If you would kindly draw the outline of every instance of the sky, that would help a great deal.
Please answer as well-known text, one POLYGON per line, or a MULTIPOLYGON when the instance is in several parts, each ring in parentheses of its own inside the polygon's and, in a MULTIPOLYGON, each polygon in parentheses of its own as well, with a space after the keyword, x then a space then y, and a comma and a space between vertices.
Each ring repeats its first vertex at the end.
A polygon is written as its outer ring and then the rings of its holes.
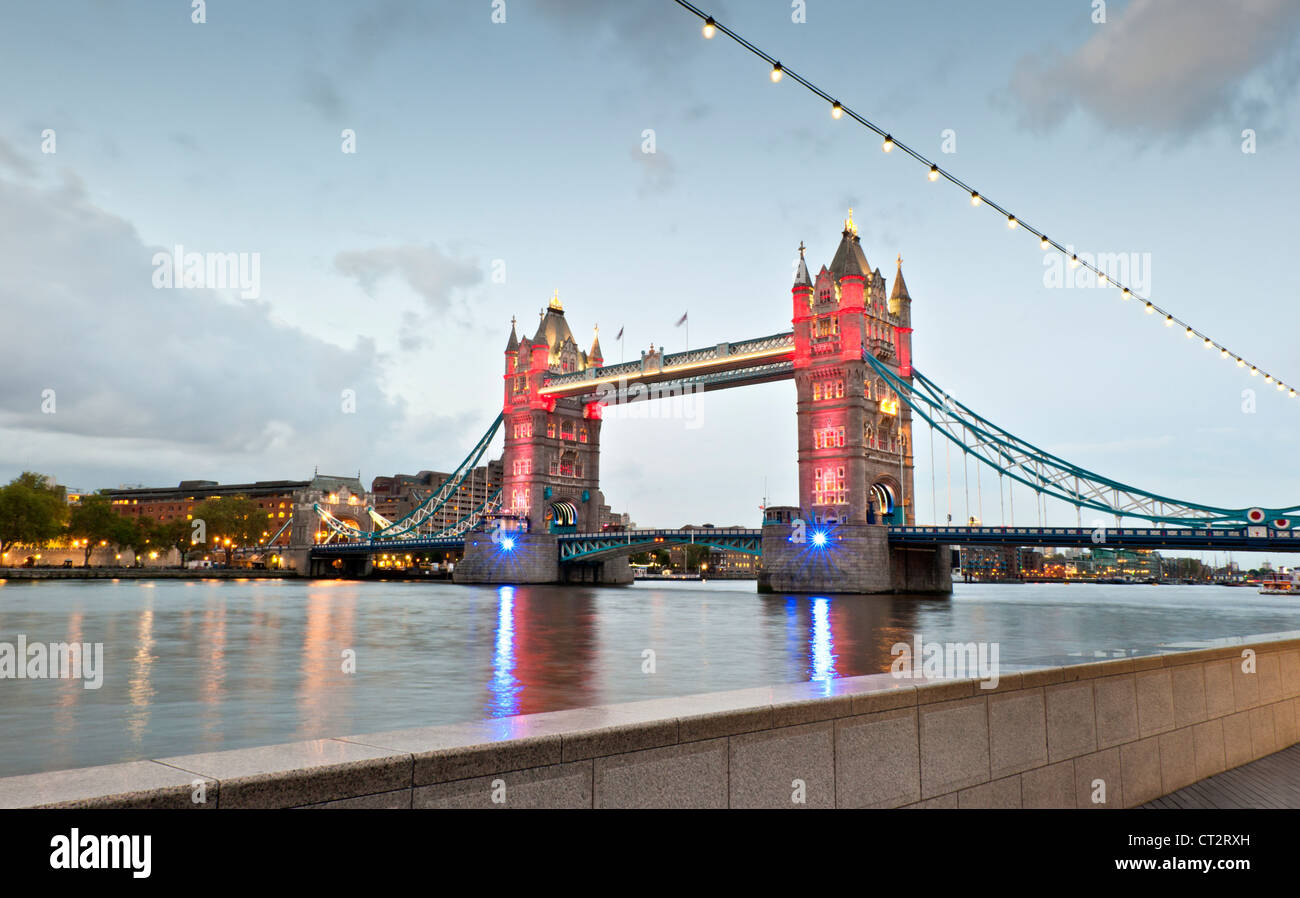
MULTIPOLYGON (((32 468, 78 489, 214 480, 305 479, 313 473, 377 475, 453 468, 497 415, 511 316, 527 334, 555 289, 584 347, 598 324, 607 362, 662 346, 696 347, 789 330, 792 267, 802 240, 813 270, 829 262, 850 206, 869 261, 891 277, 899 253, 913 302, 915 366, 999 426, 1084 467, 1167 496, 1234 508, 1300 503, 1295 461, 1300 407, 1108 289, 1055 286, 1037 241, 896 152, 788 79, 771 84, 766 65, 721 35, 704 41, 697 19, 670 0, 479 0, 349 3, 207 2, 201 23, 188 0, 9 3, 0 12, 0 261, 0 480, 32 468), (256 253, 258 288, 159 286, 155 253, 256 253)), ((1141 0, 1094 2, 874 2, 727 0, 704 9, 1060 243, 1134 259, 1153 300, 1278 378, 1300 384, 1294 267, 1300 8, 1293 0, 1141 0)), ((608 420, 602 432, 602 487, 609 503, 641 525, 757 524, 760 504, 796 501, 794 386, 787 382, 706 394, 695 419, 608 420)), ((918 518, 1003 520, 991 475, 967 480, 917 426, 918 518)), ((1053 522, 1072 523, 1074 510, 1048 507, 1053 522)), ((1022 525, 1033 499, 1016 495, 1022 525)))

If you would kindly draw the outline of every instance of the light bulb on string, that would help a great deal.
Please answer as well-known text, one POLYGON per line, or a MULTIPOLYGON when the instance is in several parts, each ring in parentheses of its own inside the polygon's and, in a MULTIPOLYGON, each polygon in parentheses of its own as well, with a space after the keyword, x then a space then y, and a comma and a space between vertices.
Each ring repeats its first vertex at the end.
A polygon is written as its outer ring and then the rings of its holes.
POLYGON ((831 112, 832 118, 837 120, 840 119, 843 113, 843 108, 839 102, 835 101, 832 106, 831 112))
POLYGON ((971 197, 971 202, 972 206, 979 206, 981 202, 981 198, 978 192, 972 190, 971 197))
POLYGON ((933 182, 939 178, 940 174, 937 165, 932 164, 928 174, 929 180, 933 182))
POLYGON ((782 79, 783 73, 783 69, 780 63, 776 62, 773 67, 770 74, 770 78, 773 83, 777 83, 782 79))
POLYGON ((1164 322, 1167 327, 1172 326, 1173 322, 1172 316, 1167 314, 1165 318, 1165 322, 1164 322))
POLYGON ((713 38, 715 31, 715 21, 710 17, 706 19, 702 32, 703 36, 707 39, 713 38))
POLYGON ((892 151, 894 144, 892 137, 887 134, 883 140, 882 147, 883 152, 888 153, 892 151))
POLYGON ((1048 250, 1051 246, 1051 242, 1047 236, 1043 235, 1040 241, 1040 245, 1043 250, 1048 250))
POLYGON ((1018 224, 1016 217, 1013 215, 1008 215, 1007 224, 1009 229, 1015 229, 1018 224))
POLYGON ((1073 254, 1071 258, 1070 263, 1071 268, 1078 268, 1080 264, 1077 254, 1073 254))

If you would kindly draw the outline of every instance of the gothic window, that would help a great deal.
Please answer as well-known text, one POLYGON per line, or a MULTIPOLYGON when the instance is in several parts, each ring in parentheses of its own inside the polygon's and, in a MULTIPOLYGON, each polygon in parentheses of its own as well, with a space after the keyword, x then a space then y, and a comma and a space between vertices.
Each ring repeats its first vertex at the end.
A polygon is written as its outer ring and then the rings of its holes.
POLYGON ((570 421, 561 421, 560 426, 560 438, 563 440, 574 440, 576 437, 576 429, 574 423, 570 421))
POLYGON ((588 443, 588 431, 586 426, 580 426, 578 433, 578 441, 581 443, 588 443))

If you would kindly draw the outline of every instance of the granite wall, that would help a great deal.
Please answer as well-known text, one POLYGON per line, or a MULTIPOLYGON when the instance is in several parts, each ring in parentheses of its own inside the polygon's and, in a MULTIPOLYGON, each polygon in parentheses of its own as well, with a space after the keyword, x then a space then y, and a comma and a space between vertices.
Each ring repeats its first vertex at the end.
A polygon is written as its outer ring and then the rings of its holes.
POLYGON ((995 689, 983 689, 977 680, 908 680, 883 674, 294 743, 0 779, 0 807, 184 807, 188 808, 681 807, 1030 807, 1129 808, 1296 743, 1300 698, 1300 638, 1271 638, 1243 644, 1046 669, 1003 671, 995 689))

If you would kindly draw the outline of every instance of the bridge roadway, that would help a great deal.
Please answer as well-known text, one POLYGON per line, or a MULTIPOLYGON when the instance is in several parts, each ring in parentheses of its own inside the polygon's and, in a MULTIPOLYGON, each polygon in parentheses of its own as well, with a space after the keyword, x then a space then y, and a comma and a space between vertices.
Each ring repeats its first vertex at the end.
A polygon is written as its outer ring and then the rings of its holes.
MULTIPOLYGON (((1145 549, 1183 549, 1191 551, 1276 551, 1300 553, 1300 530, 1278 530, 1268 527, 1214 528, 1134 527, 1112 528, 1084 527, 1028 527, 890 526, 888 538, 891 544, 1005 546, 1095 547, 1145 549)), ((687 529, 646 529, 558 535, 561 562, 599 560, 673 545, 696 544, 761 556, 762 530, 746 528, 691 528, 687 529)), ((312 553, 316 558, 464 548, 464 536, 458 537, 354 541, 313 546, 312 553)), ((830 544, 834 542, 834 526, 824 528, 830 544)))

